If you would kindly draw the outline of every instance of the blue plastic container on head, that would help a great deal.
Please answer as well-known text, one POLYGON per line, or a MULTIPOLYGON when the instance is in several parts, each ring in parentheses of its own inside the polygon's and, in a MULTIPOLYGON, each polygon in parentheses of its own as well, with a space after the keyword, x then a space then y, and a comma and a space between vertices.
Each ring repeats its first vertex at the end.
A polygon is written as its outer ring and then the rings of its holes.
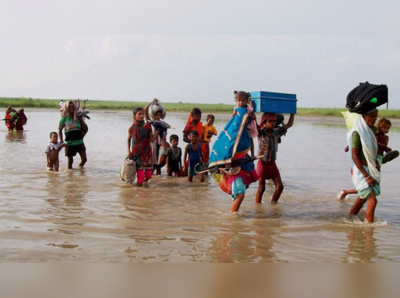
POLYGON ((289 94, 272 92, 262 91, 251 92, 251 100, 253 101, 256 113, 257 112, 284 113, 292 114, 296 114, 297 110, 297 101, 296 94, 289 94))

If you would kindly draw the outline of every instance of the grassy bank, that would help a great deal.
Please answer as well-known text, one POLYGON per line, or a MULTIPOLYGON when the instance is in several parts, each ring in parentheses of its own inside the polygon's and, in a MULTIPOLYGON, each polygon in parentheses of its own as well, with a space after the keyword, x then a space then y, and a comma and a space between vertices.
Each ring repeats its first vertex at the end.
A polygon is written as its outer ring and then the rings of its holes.
MULTIPOLYGON (((161 102, 169 112, 187 112, 196 107, 200 108, 205 113, 231 113, 234 105, 226 104, 206 104, 184 103, 175 103, 161 102)), ((16 108, 24 107, 25 108, 31 107, 32 108, 45 108, 58 109, 59 99, 48 99, 14 98, 0 98, 0 107, 12 106, 16 108)), ((87 104, 87 110, 130 110, 134 107, 140 106, 144 107, 149 102, 136 102, 114 101, 105 101, 89 100, 87 104)), ((347 109, 331 108, 298 108, 298 112, 297 115, 302 116, 342 117, 340 111, 344 111, 347 109)), ((382 108, 379 112, 379 116, 391 119, 400 119, 400 110, 385 110, 382 108)))

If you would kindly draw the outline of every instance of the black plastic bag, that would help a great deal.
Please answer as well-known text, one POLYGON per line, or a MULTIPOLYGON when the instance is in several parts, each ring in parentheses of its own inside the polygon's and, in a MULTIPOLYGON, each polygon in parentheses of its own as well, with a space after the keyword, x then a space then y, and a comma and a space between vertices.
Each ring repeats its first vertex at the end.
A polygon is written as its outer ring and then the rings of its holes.
POLYGON ((350 112, 354 113, 363 114, 373 110, 378 107, 388 102, 388 87, 385 85, 377 85, 366 83, 361 83, 349 93, 347 97, 346 106, 350 112))

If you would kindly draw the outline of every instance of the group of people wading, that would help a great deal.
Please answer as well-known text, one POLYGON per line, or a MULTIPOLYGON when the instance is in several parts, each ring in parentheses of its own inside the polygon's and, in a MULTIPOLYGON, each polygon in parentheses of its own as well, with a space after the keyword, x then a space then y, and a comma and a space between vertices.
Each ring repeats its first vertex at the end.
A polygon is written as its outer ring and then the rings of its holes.
MULTIPOLYGON (((255 199, 255 203, 261 203, 265 190, 266 180, 272 180, 276 188, 270 202, 277 203, 284 188, 276 162, 277 150, 279 140, 294 123, 294 114, 291 114, 287 124, 283 124, 283 119, 277 123, 278 118, 276 113, 263 113, 258 123, 250 94, 243 91, 234 91, 236 104, 230 120, 219 135, 212 149, 210 147, 211 138, 217 135, 217 131, 213 124, 216 116, 210 114, 206 117, 207 124, 201 123, 202 113, 200 109, 192 108, 181 139, 187 144, 183 154, 179 146, 179 136, 174 134, 167 138, 167 130, 172 127, 163 121, 167 111, 154 99, 145 108, 137 107, 133 109, 133 123, 129 126, 126 145, 127 158, 136 165, 137 186, 142 186, 150 181, 154 172, 160 176, 162 167, 166 165, 167 175, 176 177, 187 176, 188 181, 192 182, 194 176, 199 175, 200 181, 204 183, 204 175, 211 175, 221 189, 232 197, 231 213, 238 212, 248 187, 252 183, 258 181, 258 187, 255 199), (254 154, 254 137, 258 138, 258 154, 254 154), (257 167, 253 164, 257 160, 257 167)), ((357 215, 365 203, 368 202, 366 217, 367 222, 373 222, 377 200, 380 190, 382 154, 387 153, 385 162, 397 157, 399 152, 388 154, 392 150, 387 147, 389 138, 383 138, 391 126, 376 134, 375 123, 379 112, 375 109, 357 115, 355 123, 348 135, 348 142, 351 158, 352 179, 356 188, 353 192, 359 196, 351 209, 350 216, 357 215), (377 136, 380 140, 378 145, 377 136)), ((49 170, 58 171, 59 166, 58 155, 61 149, 65 147, 65 154, 68 158, 68 169, 72 169, 74 156, 78 153, 82 159, 78 167, 83 167, 87 160, 84 140, 88 127, 84 119, 88 112, 79 111, 79 105, 70 100, 61 105, 58 133, 54 131, 50 133, 50 141, 46 149, 46 159, 49 170)), ((21 130, 27 119, 21 108, 18 112, 9 107, 6 112, 6 125, 9 130, 21 130)), ((343 191, 341 198, 350 193, 343 191)))

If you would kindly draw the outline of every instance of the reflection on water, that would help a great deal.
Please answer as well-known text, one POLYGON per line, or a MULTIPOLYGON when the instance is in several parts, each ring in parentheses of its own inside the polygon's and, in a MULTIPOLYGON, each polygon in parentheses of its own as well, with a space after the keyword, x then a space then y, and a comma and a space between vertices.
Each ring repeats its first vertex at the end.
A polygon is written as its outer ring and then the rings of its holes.
POLYGON ((6 142, 13 142, 22 143, 26 143, 26 141, 27 133, 24 131, 17 131, 19 132, 13 131, 9 131, 5 134, 6 140, 6 142))
POLYGON ((345 257, 341 258, 341 262, 352 263, 361 263, 370 262, 377 257, 378 248, 376 244, 376 240, 374 237, 374 227, 367 227, 365 228, 352 228, 350 232, 347 236, 349 242, 348 249, 347 253, 345 257))
MULTIPOLYGON (((336 198, 340 190, 352 186, 349 174, 349 155, 344 153, 346 129, 344 125, 319 125, 311 121, 297 121, 279 145, 277 162, 285 188, 278 205, 268 204, 275 187, 268 182, 262 205, 254 204, 257 184, 250 186, 241 208, 242 216, 231 216, 230 211, 231 197, 220 190, 213 180, 199 183, 197 178, 191 185, 183 178, 164 177, 153 177, 150 183, 141 188, 123 183, 119 178, 119 170, 126 153, 126 132, 132 121, 132 112, 93 112, 88 122, 89 132, 85 139, 88 158, 87 166, 82 170, 66 170, 67 162, 64 152, 60 152, 60 173, 46 172, 44 149, 48 142, 49 132, 57 129, 59 112, 35 110, 30 112, 29 130, 22 133, 8 133, 4 128, 0 128, 5 137, 1 142, 0 169, 0 238, 0 261, 19 262, 126 262, 294 262, 298 261, 317 262, 400 262, 398 253, 400 220, 397 214, 400 186, 397 182, 398 172, 397 160, 384 166, 381 193, 376 214, 378 223, 372 226, 349 221, 346 217, 355 198, 340 203, 336 198)), ((169 132, 180 135, 188 115, 169 113, 166 121, 177 128, 169 132)), ((391 148, 400 148, 400 131, 390 131, 391 148)), ((220 132, 230 115, 216 115, 216 127, 220 132)), ((179 146, 183 149, 185 145, 181 140, 179 146)))

